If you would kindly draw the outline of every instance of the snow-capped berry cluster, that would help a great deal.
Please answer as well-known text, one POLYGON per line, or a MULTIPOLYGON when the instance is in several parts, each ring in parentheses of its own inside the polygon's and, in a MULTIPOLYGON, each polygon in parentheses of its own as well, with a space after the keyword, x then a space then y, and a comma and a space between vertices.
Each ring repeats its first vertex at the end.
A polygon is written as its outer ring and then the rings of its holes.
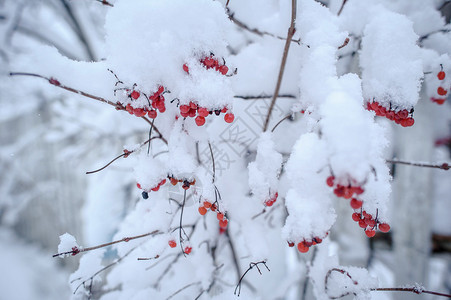
MULTIPOLYGON (((215 58, 213 54, 209 55, 211 56, 207 56, 200 60, 200 63, 208 69, 212 69, 213 68, 217 71, 221 73, 222 75, 226 75, 230 69, 225 65, 225 61, 223 64, 220 64, 218 58, 215 58)), ((189 74, 189 68, 187 64, 183 64, 183 70, 187 73, 189 74)))
MULTIPOLYGON (((216 205, 217 204, 212 203, 208 201, 204 201, 202 205, 203 206, 199 206, 198 210, 201 215, 205 215, 209 209, 213 212, 214 212, 218 209, 216 205)), ((228 220, 225 215, 225 214, 219 211, 217 211, 217 218, 219 222, 219 225, 221 229, 225 230, 228 224, 228 220)))
POLYGON ((170 179, 171 184, 175 186, 176 185, 180 182, 181 184, 182 182, 182 187, 185 191, 186 190, 190 188, 190 186, 195 185, 196 181, 195 179, 191 180, 191 181, 185 178, 181 179, 178 179, 173 176, 169 175, 168 176, 169 181, 170 179))
POLYGON ((131 90, 126 89, 128 99, 132 102, 126 104, 126 111, 133 115, 139 117, 144 117, 147 113, 149 117, 154 119, 157 115, 157 109, 162 113, 166 111, 165 103, 165 99, 163 95, 166 89, 162 86, 159 86, 157 91, 152 94, 149 98, 143 93, 136 89, 131 90), (145 98, 148 104, 141 107, 143 105, 138 101, 141 97, 145 98), (134 102, 136 102, 138 107, 134 107, 134 102))
POLYGON ((329 176, 326 181, 327 185, 334 188, 334 194, 338 197, 342 197, 346 199, 351 199, 355 193, 356 196, 357 195, 361 195, 364 191, 364 190, 361 186, 349 184, 346 186, 340 184, 336 184, 334 176, 329 176))
POLYGON ((369 237, 374 237, 376 233, 376 231, 378 228, 381 232, 386 233, 390 230, 390 226, 386 223, 381 223, 377 218, 373 218, 373 216, 362 209, 361 212, 354 212, 352 215, 352 219, 356 222, 358 222, 359 227, 363 228, 365 230, 365 234, 369 237))
POLYGON ((199 105, 191 101, 186 105, 180 105, 179 110, 180 108, 180 113, 182 117, 196 117, 195 121, 198 126, 201 126, 205 124, 205 118, 209 115, 215 113, 218 117, 221 113, 225 113, 224 118, 225 122, 229 123, 233 122, 234 118, 234 113, 227 113, 228 109, 225 107, 219 109, 209 110, 207 108, 198 106, 199 105), (197 113, 197 118, 196 116, 197 113))
POLYGON ((397 124, 399 124, 404 127, 409 127, 413 125, 414 124, 413 113, 413 107, 410 111, 410 112, 406 109, 396 111, 389 108, 388 109, 380 104, 376 101, 372 101, 374 102, 368 102, 367 105, 367 109, 375 112, 377 116, 383 116, 393 121, 397 124))
MULTIPOLYGON (((297 248, 299 252, 303 253, 307 253, 309 250, 309 248, 322 242, 324 238, 327 237, 328 233, 327 232, 325 237, 321 238, 319 237, 314 237, 310 240, 304 240, 298 243, 297 244, 297 248)), ((290 247, 294 247, 296 243, 288 241, 288 246, 290 247)))
POLYGON ((278 197, 278 192, 276 192, 276 193, 272 195, 269 199, 267 199, 264 203, 265 206, 270 207, 275 203, 278 197))
MULTIPOLYGON (((153 187, 149 190, 145 190, 142 192, 142 196, 144 199, 148 199, 148 193, 151 191, 158 191, 160 187, 166 183, 166 179, 162 179, 157 185, 153 187)), ((142 187, 140 183, 138 183, 136 184, 139 189, 142 189, 142 187)))
MULTIPOLYGON (((446 87, 440 86, 436 89, 437 95, 430 98, 432 102, 434 102, 440 105, 441 105, 446 101, 446 97, 448 93, 448 91, 446 87)), ((440 82, 443 83, 446 76, 446 74, 443 70, 443 66, 441 66, 441 71, 438 72, 437 77, 440 82)))

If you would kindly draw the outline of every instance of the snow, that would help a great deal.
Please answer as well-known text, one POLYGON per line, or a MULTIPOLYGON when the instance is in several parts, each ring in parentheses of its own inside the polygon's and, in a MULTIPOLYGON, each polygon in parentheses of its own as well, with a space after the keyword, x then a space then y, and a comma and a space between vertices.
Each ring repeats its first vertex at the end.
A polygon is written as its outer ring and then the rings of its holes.
MULTIPOLYGON (((71 252, 77 249, 80 249, 80 247, 77 243, 75 237, 67 233, 65 233, 58 238, 60 238, 60 242, 58 246, 58 253, 71 252)), ((70 254, 60 255, 61 258, 66 257, 72 255, 70 254)))

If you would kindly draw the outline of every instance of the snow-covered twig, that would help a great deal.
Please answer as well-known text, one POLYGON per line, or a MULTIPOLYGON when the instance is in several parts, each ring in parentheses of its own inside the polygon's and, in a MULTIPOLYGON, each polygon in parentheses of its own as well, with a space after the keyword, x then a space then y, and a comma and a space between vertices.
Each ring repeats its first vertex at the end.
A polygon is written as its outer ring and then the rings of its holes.
POLYGON ((436 164, 425 163, 417 162, 413 162, 397 160, 396 159, 394 160, 386 160, 387 163, 397 164, 412 165, 410 166, 424 167, 435 168, 439 169, 448 170, 450 169, 450 165, 448 163, 436 164))
POLYGON ((58 253, 53 255, 53 257, 56 257, 64 255, 75 255, 82 252, 85 252, 105 247, 115 244, 123 242, 128 242, 135 239, 142 238, 148 236, 160 234, 162 234, 162 232, 158 230, 153 230, 155 231, 149 232, 144 234, 131 237, 125 237, 119 240, 91 247, 78 249, 77 247, 73 247, 75 248, 70 251, 58 253))

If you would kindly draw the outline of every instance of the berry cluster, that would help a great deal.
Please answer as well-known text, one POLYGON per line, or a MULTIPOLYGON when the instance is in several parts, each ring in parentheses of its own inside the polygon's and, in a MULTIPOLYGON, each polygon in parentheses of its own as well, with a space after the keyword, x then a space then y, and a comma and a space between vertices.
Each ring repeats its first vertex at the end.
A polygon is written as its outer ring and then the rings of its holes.
MULTIPOLYGON (((441 86, 440 85, 437 89, 437 91, 438 97, 430 97, 431 101, 441 105, 446 101, 446 97, 448 90, 441 86)), ((441 70, 442 71, 438 72, 437 77, 442 83, 445 78, 446 74, 443 70, 443 68, 441 65, 441 70)))
POLYGON ((329 176, 326 181, 327 185, 334 188, 334 194, 338 197, 342 197, 346 199, 351 199, 355 193, 355 195, 360 195, 365 191, 362 187, 349 184, 348 186, 345 186, 338 184, 335 183, 335 177, 333 176, 329 176))
POLYGON ((187 190, 191 187, 189 186, 195 185, 196 181, 194 178, 192 181, 190 181, 187 179, 176 179, 175 177, 168 175, 168 179, 170 180, 171 184, 175 186, 176 185, 180 182, 182 183, 182 188, 185 190, 187 190))
MULTIPOLYGON (((207 56, 200 60, 200 63, 208 69, 212 69, 213 68, 217 71, 221 73, 222 75, 226 75, 228 73, 229 69, 225 64, 226 63, 220 64, 218 59, 213 56, 215 55, 209 55, 211 56, 207 56)), ((183 70, 187 73, 189 74, 189 68, 187 64, 183 64, 183 70)))
POLYGON ((234 113, 227 113, 228 108, 224 107, 220 109, 210 110, 206 109, 208 108, 198 106, 197 104, 191 101, 188 105, 180 105, 180 113, 182 117, 196 117, 195 121, 198 126, 201 126, 205 124, 205 118, 209 115, 215 113, 218 117, 221 113, 225 113, 224 120, 228 123, 233 122, 234 118, 234 113), (196 116, 197 113, 197 118, 196 116))
POLYGON ((147 113, 149 117, 154 119, 157 115, 157 109, 162 113, 166 111, 165 103, 165 99, 163 95, 165 90, 164 86, 159 86, 157 91, 148 98, 144 93, 142 93, 135 89, 131 91, 127 90, 128 96, 132 101, 137 100, 143 95, 145 96, 149 103, 149 107, 135 108, 129 103, 126 105, 126 109, 129 113, 138 117, 144 117, 147 113))
POLYGON ((399 124, 404 127, 409 127, 413 125, 414 123, 414 119, 412 118, 413 114, 413 108, 409 111, 405 109, 396 111, 391 109, 391 108, 388 109, 381 105, 376 101, 372 101, 374 102, 368 102, 367 105, 367 109, 370 110, 375 111, 376 115, 379 116, 383 116, 393 121, 397 124, 399 124))
POLYGON ((363 210, 364 211, 358 212, 354 212, 352 215, 352 219, 356 222, 358 222, 359 227, 365 229, 365 234, 370 238, 375 236, 376 232, 378 228, 381 232, 386 233, 390 230, 390 226, 388 224, 384 223, 380 223, 377 218, 377 216, 375 220, 372 215, 363 210))
POLYGON ((264 203, 265 206, 270 207, 275 203, 278 197, 278 193, 277 192, 271 197, 269 198, 271 199, 267 199, 264 203))
POLYGON ((205 215, 210 208, 213 212, 217 211, 217 220, 218 218, 220 228, 224 230, 227 226, 228 225, 228 221, 224 213, 220 212, 215 204, 213 202, 213 204, 207 201, 204 201, 202 206, 199 207, 198 210, 201 215, 205 215))
MULTIPOLYGON (((150 189, 151 191, 155 191, 155 192, 159 190, 160 186, 164 185, 166 183, 166 179, 162 179, 157 185, 150 189)), ((143 200, 144 199, 148 199, 148 193, 149 191, 144 190, 142 193, 143 200)), ((140 183, 137 183, 137 187, 140 189, 142 189, 142 187, 140 183)))
MULTIPOLYGON (((317 237, 314 237, 310 240, 304 240, 298 243, 297 246, 298 251, 302 253, 306 253, 308 252, 310 247, 321 243, 325 237, 321 238, 317 237)), ((288 246, 290 247, 294 247, 296 243, 288 241, 288 246)), ((326 233, 326 238, 328 234, 329 233, 326 233)))

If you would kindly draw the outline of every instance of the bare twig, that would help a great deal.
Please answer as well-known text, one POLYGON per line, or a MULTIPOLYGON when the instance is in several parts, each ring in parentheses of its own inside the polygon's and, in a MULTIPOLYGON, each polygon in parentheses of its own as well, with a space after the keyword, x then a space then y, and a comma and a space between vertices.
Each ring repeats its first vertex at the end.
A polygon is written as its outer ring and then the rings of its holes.
POLYGON ((86 172, 86 174, 92 174, 101 171, 106 168, 113 163, 113 162, 122 157, 126 158, 131 154, 138 150, 140 148, 147 144, 152 140, 157 138, 161 138, 160 136, 156 136, 151 138, 141 144, 137 149, 131 150, 130 151, 126 149, 125 148, 124 153, 119 155, 112 160, 108 163, 102 167, 96 170, 92 171, 86 172))
POLYGON ((344 41, 342 45, 338 47, 338 50, 343 48, 343 47, 347 46, 350 40, 348 37, 347 37, 344 41))
POLYGON ((215 181, 215 162, 213 153, 212 148, 210 142, 208 142, 209 147, 212 161, 212 167, 213 173, 212 182, 214 185, 215 181))
POLYGON ((347 1, 348 0, 343 0, 342 4, 337 14, 339 17, 340 15, 341 14, 344 7, 347 1))
POLYGON ((255 267, 257 268, 257 269, 261 276, 262 274, 258 266, 258 264, 263 264, 269 272, 270 270, 266 264, 266 261, 260 261, 255 263, 253 262, 252 261, 249 265, 249 267, 240 278, 238 283, 235 289, 234 294, 238 296, 240 296, 241 288, 242 281, 248 272, 255 267), (238 293, 237 295, 237 291, 238 289, 238 293))
MULTIPOLYGON (((296 40, 291 38, 293 37, 293 36, 285 38, 265 31, 262 31, 256 28, 251 28, 247 25, 241 21, 235 18, 234 13, 230 13, 228 10, 229 19, 234 22, 237 26, 247 31, 260 36, 270 36, 281 40, 290 41, 295 43, 299 45, 303 45, 300 38, 296 40)), ((306 45, 306 47, 310 48, 310 46, 306 45)))
POLYGON ((113 4, 112 4, 105 0, 95 0, 98 2, 102 3, 104 5, 111 6, 109 7, 114 7, 113 4))
MULTIPOLYGON (((237 95, 233 97, 236 98, 247 100, 262 99, 269 99, 273 97, 273 95, 266 95, 263 94, 263 95, 254 96, 254 95, 245 96, 237 95)), ((296 98, 296 96, 295 95, 287 94, 280 94, 276 97, 281 98, 296 98)))
POLYGON ((448 163, 436 164, 423 163, 417 162, 413 162, 397 160, 386 160, 387 163, 397 164, 412 165, 410 166, 424 167, 435 168, 444 170, 448 170, 450 169, 450 165, 448 163))
POLYGON ((284 71, 288 55, 289 48, 291 43, 290 42, 295 32, 296 9, 297 5, 297 0, 292 0, 291 24, 288 30, 287 39, 285 45, 282 59, 276 86, 266 118, 263 128, 264 133, 267 129, 271 115, 273 109, 279 92, 282 81, 284 71))
POLYGON ((293 114, 292 115, 291 113, 287 115, 283 118, 275 125, 271 131, 272 132, 276 131, 275 130, 284 120, 292 118, 293 114))
POLYGON ((119 240, 91 247, 78 249, 79 248, 76 248, 71 251, 64 252, 58 253, 53 255, 53 257, 57 257, 63 255, 67 255, 69 254, 74 256, 75 255, 82 252, 85 252, 105 247, 115 244, 123 242, 128 242, 132 240, 142 238, 148 236, 160 234, 162 234, 163 233, 158 230, 154 230, 154 231, 140 235, 135 236, 131 237, 125 237, 119 240))
POLYGON ((442 293, 426 290, 420 289, 416 287, 413 287, 409 288, 380 288, 370 289, 373 291, 398 291, 411 292, 417 294, 423 294, 421 293, 429 294, 446 297, 451 298, 451 294, 448 294, 442 293))
POLYGON ((194 282, 183 287, 178 290, 168 297, 165 299, 168 300, 172 298, 179 293, 188 288, 194 285, 199 285, 202 283, 199 281, 195 282, 194 282))

